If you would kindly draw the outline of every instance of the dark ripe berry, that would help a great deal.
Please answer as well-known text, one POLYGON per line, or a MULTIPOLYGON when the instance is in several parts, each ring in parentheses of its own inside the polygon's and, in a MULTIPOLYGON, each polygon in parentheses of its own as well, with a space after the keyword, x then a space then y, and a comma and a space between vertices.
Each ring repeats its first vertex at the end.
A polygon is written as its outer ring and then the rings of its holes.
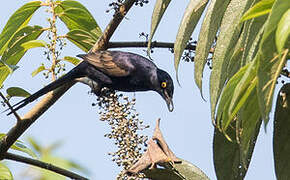
POLYGON ((280 82, 283 84, 286 82, 283 80, 280 82))

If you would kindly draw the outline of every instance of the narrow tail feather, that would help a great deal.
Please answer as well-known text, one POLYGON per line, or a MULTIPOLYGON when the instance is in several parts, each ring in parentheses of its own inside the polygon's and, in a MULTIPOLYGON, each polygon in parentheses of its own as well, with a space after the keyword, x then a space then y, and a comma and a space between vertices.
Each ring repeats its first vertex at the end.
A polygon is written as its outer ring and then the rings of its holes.
MULTIPOLYGON (((20 109, 28 104, 32 102, 38 98, 51 91, 61 86, 66 83, 73 81, 76 78, 82 77, 83 76, 80 65, 77 66, 66 74, 61 77, 58 79, 52 82, 35 93, 28 97, 24 99, 12 106, 13 110, 16 111, 20 109)), ((12 111, 10 111, 7 115, 13 114, 12 113, 12 111)), ((11 109, 6 109, 4 112, 5 112, 11 109)))

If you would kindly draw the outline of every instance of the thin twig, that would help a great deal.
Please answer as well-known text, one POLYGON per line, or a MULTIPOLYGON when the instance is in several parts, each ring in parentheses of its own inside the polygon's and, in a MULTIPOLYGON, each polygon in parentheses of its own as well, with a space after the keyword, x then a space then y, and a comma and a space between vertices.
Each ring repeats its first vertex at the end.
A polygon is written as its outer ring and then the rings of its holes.
POLYGON ((17 120, 18 123, 21 119, 17 112, 15 111, 7 99, 6 97, 5 99, 5 97, 2 93, 1 91, 0 94, 1 98, 5 101, 3 102, 6 103, 9 108, 16 118, 17 120))
MULTIPOLYGON (((146 47, 147 49, 148 41, 139 41, 134 42, 134 41, 132 42, 109 42, 108 47, 109 48, 129 48, 142 47, 146 47)), ((174 48, 174 43, 162 42, 153 41, 151 44, 151 47, 154 48, 174 48)), ((185 49, 194 50, 196 50, 196 47, 197 46, 188 44, 185 49)))
MULTIPOLYGON (((21 119, 15 126, 10 129, 8 133, 6 133, 6 137, 1 139, 0 142, 0 159, 1 161, 4 157, 3 156, 7 151, 15 142, 33 123, 45 112, 61 97, 67 90, 75 84, 75 82, 71 82, 64 85, 49 93, 38 103, 22 118, 21 119)), ((104 32, 111 32, 106 35, 105 34, 107 33, 103 33, 103 35, 100 39, 94 46, 94 50, 102 49, 106 49, 106 46, 112 34, 116 29, 120 23, 123 18, 122 14, 116 14, 113 19, 106 28, 104 32), (122 16, 122 18, 116 18, 116 16, 120 16, 118 15, 122 16), (114 19, 119 19, 115 21, 114 23, 114 19)), ((121 9, 123 13, 128 12, 128 11, 132 6, 134 4, 135 0, 127 0, 124 4, 125 9, 121 9)))
POLYGON ((42 161, 35 159, 30 158, 15 154, 7 152, 5 153, 4 154, 4 158, 8 160, 11 160, 27 164, 35 166, 41 168, 51 171, 56 172, 54 173, 60 174, 64 176, 68 177, 72 179, 81 180, 88 180, 88 179, 75 173, 59 167, 53 165, 49 163, 46 163, 42 161))

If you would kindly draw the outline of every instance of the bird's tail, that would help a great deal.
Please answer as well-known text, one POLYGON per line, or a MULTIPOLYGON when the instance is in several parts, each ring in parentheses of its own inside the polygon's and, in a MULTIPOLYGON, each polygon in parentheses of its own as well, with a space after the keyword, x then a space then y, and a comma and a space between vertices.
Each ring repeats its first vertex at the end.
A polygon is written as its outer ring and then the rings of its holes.
MULTIPOLYGON (((24 99, 12 106, 14 110, 15 112, 25 106, 31 102, 32 102, 43 95, 61 86, 66 83, 73 81, 75 78, 82 77, 80 66, 77 66, 66 74, 61 77, 58 79, 52 82, 35 93, 24 99)), ((8 115, 12 114, 12 111, 7 114, 8 115)), ((8 111, 10 109, 6 109, 4 112, 8 111)))

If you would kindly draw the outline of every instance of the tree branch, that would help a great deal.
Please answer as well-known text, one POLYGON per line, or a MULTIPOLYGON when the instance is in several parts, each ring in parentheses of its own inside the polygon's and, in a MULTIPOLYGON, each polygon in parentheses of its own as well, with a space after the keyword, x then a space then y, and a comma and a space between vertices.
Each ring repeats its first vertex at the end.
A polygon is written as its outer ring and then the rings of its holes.
MULTIPOLYGON (((147 48, 148 42, 148 41, 139 41, 135 42, 109 42, 108 44, 108 48, 130 48, 139 47, 143 47, 147 48)), ((153 41, 151 44, 151 47, 154 48, 174 48, 174 43, 162 42, 153 41)), ((188 44, 185 49, 194 50, 196 50, 196 46, 194 45, 188 44)))
POLYGON ((54 173, 60 174, 64 176, 68 177, 72 179, 84 180, 88 180, 88 179, 75 173, 64 169, 53 165, 52 164, 43 162, 36 159, 34 159, 26 157, 11 153, 7 152, 5 153, 4 154, 4 158, 8 160, 11 160, 27 164, 35 166, 41 168, 51 171, 56 172, 54 173))
POLYGON ((136 0, 126 0, 120 7, 118 11, 115 13, 113 18, 107 26, 102 35, 95 44, 90 51, 90 52, 94 52, 98 50, 104 50, 108 49, 108 44, 109 40, 112 36, 115 31, 125 16, 131 7, 134 5, 135 1, 136 0))
MULTIPOLYGON (((49 93, 38 103, 26 114, 22 117, 20 121, 17 122, 15 126, 11 128, 4 138, 1 139, 0 144, 0 160, 4 159, 5 155, 7 151, 15 142, 33 123, 45 112, 60 98, 69 88, 75 84, 75 82, 71 82, 64 85, 49 93)), ((136 0, 126 0, 120 8, 119 12, 115 14, 112 20, 106 28, 103 34, 98 41, 91 50, 106 49, 109 40, 116 29, 124 17, 124 16, 132 6, 136 0)))
POLYGON ((4 154, 15 142, 32 124, 47 110, 76 82, 72 82, 65 85, 59 88, 54 91, 49 93, 38 103, 26 114, 18 121, 17 122, 15 126, 11 128, 4 138, 1 139, 0 144, 0 159, 1 161, 4 157, 3 156, 4 154))

